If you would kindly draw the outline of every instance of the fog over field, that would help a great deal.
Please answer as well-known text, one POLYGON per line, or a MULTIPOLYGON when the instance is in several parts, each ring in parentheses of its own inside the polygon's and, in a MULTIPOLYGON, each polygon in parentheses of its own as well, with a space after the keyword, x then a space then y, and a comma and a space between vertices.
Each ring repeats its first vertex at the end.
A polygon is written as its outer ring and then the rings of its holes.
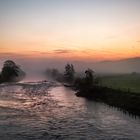
POLYGON ((96 73, 130 73, 135 72, 140 73, 140 59, 139 57, 135 58, 124 59, 115 61, 106 61, 94 62, 70 60, 66 60, 51 58, 53 59, 47 58, 37 58, 31 59, 19 57, 15 58, 9 57, 6 58, 0 59, 0 68, 1 70, 4 61, 8 59, 7 58, 12 60, 19 64, 26 73, 28 78, 29 74, 31 78, 32 77, 39 77, 42 79, 44 79, 44 73, 46 69, 51 68, 56 68, 60 70, 62 73, 64 70, 64 68, 67 63, 72 63, 77 71, 81 72, 88 68, 92 68, 96 73))

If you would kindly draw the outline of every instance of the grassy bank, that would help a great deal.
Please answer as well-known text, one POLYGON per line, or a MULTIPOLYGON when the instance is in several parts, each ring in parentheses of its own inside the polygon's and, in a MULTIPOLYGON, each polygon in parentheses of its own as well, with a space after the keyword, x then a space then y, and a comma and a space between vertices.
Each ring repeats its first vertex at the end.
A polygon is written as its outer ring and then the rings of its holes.
POLYGON ((108 104, 112 106, 118 107, 123 110, 125 110, 136 115, 139 115, 140 117, 140 94, 138 94, 134 92, 124 91, 116 89, 108 88, 109 87, 94 86, 94 87, 80 91, 75 94, 78 96, 83 97, 93 100, 101 101, 108 104))
POLYGON ((101 76, 101 82, 102 86, 104 86, 115 89, 119 89, 123 91, 128 91, 133 92, 140 93, 140 74, 117 74, 115 75, 111 75, 101 76))

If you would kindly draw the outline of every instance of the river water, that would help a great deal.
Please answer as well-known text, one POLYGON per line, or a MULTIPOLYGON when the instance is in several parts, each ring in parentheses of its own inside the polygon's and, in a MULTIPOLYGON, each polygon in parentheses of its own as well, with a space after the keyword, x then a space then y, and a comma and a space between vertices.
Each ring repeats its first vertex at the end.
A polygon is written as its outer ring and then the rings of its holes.
POLYGON ((76 97, 73 90, 62 86, 62 85, 51 82, 37 82, 31 83, 6 84, 0 86, 0 140, 140 140, 140 119, 129 115, 122 112, 117 109, 104 104, 92 101, 89 101, 83 98, 76 97))

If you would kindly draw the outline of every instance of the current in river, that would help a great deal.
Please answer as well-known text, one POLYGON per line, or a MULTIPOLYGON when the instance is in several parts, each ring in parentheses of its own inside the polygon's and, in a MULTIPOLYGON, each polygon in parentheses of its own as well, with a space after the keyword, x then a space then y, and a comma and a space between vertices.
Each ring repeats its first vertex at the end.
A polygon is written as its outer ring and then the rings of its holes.
POLYGON ((60 84, 53 82, 25 82, 27 83, 6 84, 0 85, 0 140, 140 140, 140 118, 136 117, 124 113, 116 108, 111 107, 103 103, 96 102, 81 98, 75 96, 75 91, 69 88, 64 87, 60 84))

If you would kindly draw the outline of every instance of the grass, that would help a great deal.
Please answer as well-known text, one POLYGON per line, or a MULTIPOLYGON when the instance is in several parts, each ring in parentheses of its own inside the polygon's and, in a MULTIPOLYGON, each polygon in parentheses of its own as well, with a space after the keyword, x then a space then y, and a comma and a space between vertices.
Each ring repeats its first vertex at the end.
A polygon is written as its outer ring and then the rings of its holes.
POLYGON ((123 91, 128 91, 133 92, 140 93, 140 74, 120 74, 116 75, 111 75, 101 76, 101 84, 104 86, 115 89, 119 89, 123 91))
POLYGON ((80 97, 84 97, 91 100, 94 100, 103 102, 115 107, 117 107, 123 110, 131 113, 140 116, 140 74, 139 74, 133 73, 135 74, 129 74, 111 75, 105 75, 100 77, 101 81, 102 82, 98 85, 88 86, 89 85, 84 86, 84 85, 79 86, 79 88, 76 94, 76 95, 80 97))

